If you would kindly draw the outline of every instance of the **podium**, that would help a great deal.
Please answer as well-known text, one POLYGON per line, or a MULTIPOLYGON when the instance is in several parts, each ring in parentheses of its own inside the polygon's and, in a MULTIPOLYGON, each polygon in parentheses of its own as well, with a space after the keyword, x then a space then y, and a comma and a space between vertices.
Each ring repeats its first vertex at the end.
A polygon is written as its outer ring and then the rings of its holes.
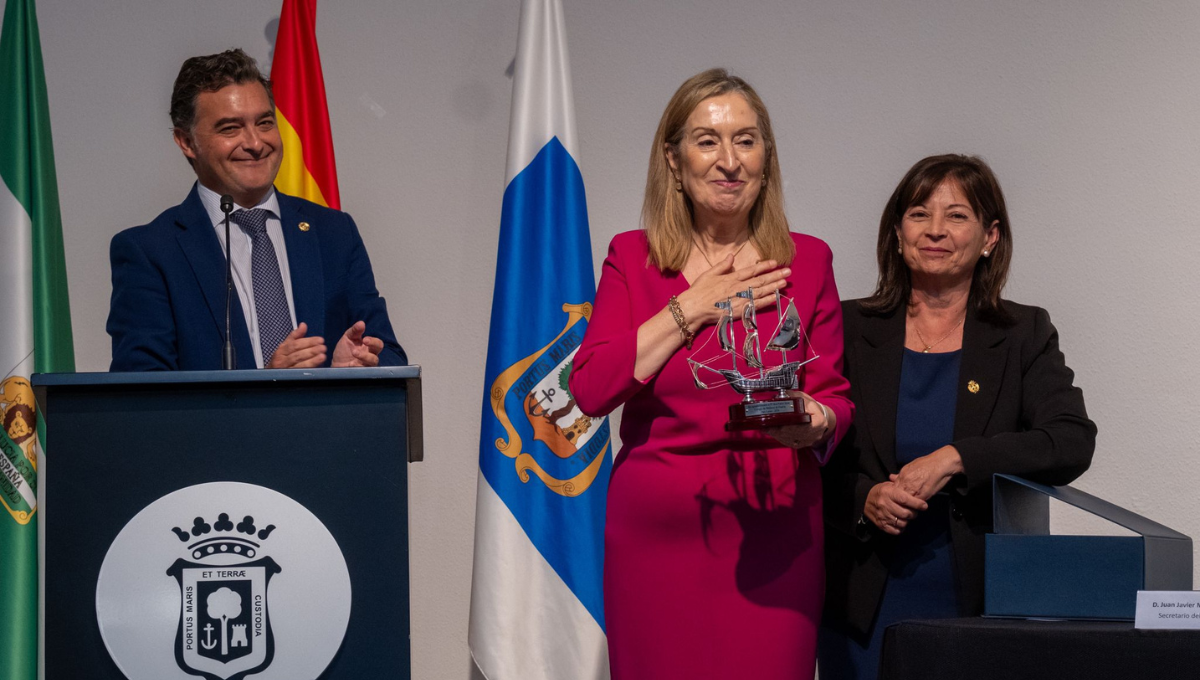
POLYGON ((46 461, 40 473, 39 503, 43 532, 45 680, 191 679, 226 680, 410 678, 407 464, 422 457, 420 367, 395 368, 35 375, 32 382, 46 425, 46 461))

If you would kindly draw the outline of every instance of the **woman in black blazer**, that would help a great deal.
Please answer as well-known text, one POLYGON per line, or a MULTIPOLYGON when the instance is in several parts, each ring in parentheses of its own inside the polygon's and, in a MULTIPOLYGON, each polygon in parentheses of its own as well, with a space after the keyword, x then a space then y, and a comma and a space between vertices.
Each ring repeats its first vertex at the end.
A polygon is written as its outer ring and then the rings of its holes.
POLYGON ((875 678, 883 630, 898 620, 976 615, 982 612, 984 534, 991 530, 992 474, 1007 473, 1054 485, 1070 483, 1090 466, 1096 431, 1058 345, 1057 333, 1045 310, 1000 299, 1013 248, 1003 194, 989 167, 978 158, 947 154, 923 159, 912 168, 894 192, 882 216, 878 242, 879 282, 872 297, 843 303, 846 370, 857 412, 850 431, 824 471, 827 584, 824 625, 819 646, 820 674, 833 678, 875 678))

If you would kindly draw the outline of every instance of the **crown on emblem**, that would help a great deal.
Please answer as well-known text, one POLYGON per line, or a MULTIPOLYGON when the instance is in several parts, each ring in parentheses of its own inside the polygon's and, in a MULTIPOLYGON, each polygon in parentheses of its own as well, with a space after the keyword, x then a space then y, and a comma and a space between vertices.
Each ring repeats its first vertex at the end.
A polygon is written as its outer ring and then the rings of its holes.
POLYGON ((260 529, 255 524, 254 517, 247 515, 235 525, 227 513, 221 513, 215 522, 209 523, 202 517, 195 517, 189 531, 172 526, 172 531, 183 544, 195 540, 188 548, 192 556, 197 559, 224 554, 230 554, 252 558, 256 555, 260 544, 250 539, 266 540, 277 527, 271 523, 260 529), (244 534, 246 538, 236 534, 244 534))

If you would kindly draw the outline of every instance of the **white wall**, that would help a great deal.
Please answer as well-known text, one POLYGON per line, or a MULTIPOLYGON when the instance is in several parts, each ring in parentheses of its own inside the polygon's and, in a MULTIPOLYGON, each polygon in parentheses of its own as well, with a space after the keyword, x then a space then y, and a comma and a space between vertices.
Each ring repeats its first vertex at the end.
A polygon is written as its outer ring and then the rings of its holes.
MULTIPOLYGON (((681 80, 709 66, 726 65, 756 84, 775 118, 792 227, 829 241, 843 298, 866 295, 874 282, 873 241, 881 206, 909 165, 927 154, 951 151, 981 154, 992 164, 1005 187, 1015 231, 1016 260, 1007 297, 1049 308, 1100 433, 1094 467, 1076 486, 1200 537, 1196 404, 1200 402, 1200 361, 1194 352, 1200 317, 1196 196, 1200 195, 1200 4, 1193 2, 910 0, 777 0, 642 2, 564 0, 597 266, 612 234, 636 227, 650 139, 663 106, 681 80)), ((425 374, 427 461, 411 467, 414 678, 464 678, 480 401, 506 148, 510 80, 504 75, 515 51, 518 0, 345 0, 320 4, 318 25, 344 204, 360 223, 401 341, 425 374)), ((167 106, 171 84, 183 58, 239 45, 269 65, 268 23, 279 13, 280 0, 38 1, 60 184, 78 368, 94 372, 107 368, 108 240, 120 229, 145 222, 186 195, 192 175, 170 140, 167 106)), ((1056 520, 1060 531, 1078 530, 1086 522, 1067 515, 1056 520)))

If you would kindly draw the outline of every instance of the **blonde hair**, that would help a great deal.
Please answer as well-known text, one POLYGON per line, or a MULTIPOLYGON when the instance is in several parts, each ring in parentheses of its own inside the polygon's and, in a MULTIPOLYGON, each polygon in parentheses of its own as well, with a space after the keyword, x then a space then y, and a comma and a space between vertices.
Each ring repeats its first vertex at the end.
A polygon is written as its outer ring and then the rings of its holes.
POLYGON ((710 98, 733 92, 742 95, 758 116, 758 126, 765 146, 764 173, 765 182, 749 214, 750 236, 763 259, 774 260, 782 264, 790 264, 796 252, 784 210, 780 166, 775 152, 776 144, 768 112, 761 98, 747 82, 719 68, 704 71, 686 80, 674 94, 662 115, 652 144, 642 212, 642 226, 648 238, 650 259, 661 271, 678 272, 685 266, 693 241, 693 206, 690 198, 675 188, 675 181, 666 157, 667 146, 679 159, 687 120, 700 103, 710 98))

